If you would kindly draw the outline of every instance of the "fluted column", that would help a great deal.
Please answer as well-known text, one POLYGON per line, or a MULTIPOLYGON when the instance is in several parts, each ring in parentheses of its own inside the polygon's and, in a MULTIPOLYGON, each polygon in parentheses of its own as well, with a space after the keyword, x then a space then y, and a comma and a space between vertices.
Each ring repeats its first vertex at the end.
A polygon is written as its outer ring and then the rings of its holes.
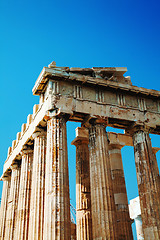
POLYGON ((111 173, 113 186, 113 190, 116 208, 116 226, 117 238, 123 240, 129 240, 133 239, 131 224, 131 220, 129 214, 128 202, 126 188, 124 175, 122 159, 121 153, 121 149, 124 145, 116 144, 109 144, 109 152, 111 168, 111 173))
POLYGON ((32 168, 33 156, 33 150, 29 149, 23 149, 21 153, 22 155, 21 172, 20 183, 19 194, 18 205, 16 223, 16 235, 14 239, 23 240, 27 240, 28 238, 29 215, 30 206, 31 188, 31 186, 32 168))
POLYGON ((89 155, 89 151, 88 147, 89 141, 88 130, 84 128, 77 128, 76 131, 76 139, 71 143, 76 146, 76 218, 77 222, 76 226, 77 240, 91 240, 92 238, 91 207, 90 185, 89 155))
POLYGON ((142 220, 144 235, 144 240, 156 239, 160 239, 160 203, 159 186, 160 188, 159 173, 157 163, 152 147, 150 138, 148 132, 142 129, 134 129, 133 138, 134 149, 135 155, 136 170, 137 174, 137 178, 139 193, 142 220))
POLYGON ((108 149, 108 144, 106 132, 106 127, 104 123, 98 122, 94 122, 90 128, 89 138, 90 142, 89 141, 90 153, 90 170, 91 192, 91 200, 92 222, 92 226, 93 238, 94 240, 105 239, 116 239, 115 218, 115 207, 112 182, 111 176, 110 163, 108 149))
POLYGON ((6 227, 6 218, 8 206, 8 199, 10 191, 11 176, 9 174, 7 175, 2 178, 3 182, 3 187, 1 203, 0 216, 0 239, 3 240, 4 240, 4 236, 6 227))
POLYGON ((14 238, 15 230, 15 221, 17 212, 17 208, 18 196, 19 188, 20 170, 19 164, 18 162, 14 164, 11 167, 12 172, 11 173, 11 180, 10 191, 7 206, 6 226, 5 236, 4 239, 7 240, 11 240, 14 238))
POLYGON ((44 213, 44 201, 45 181, 45 169, 46 149, 46 132, 42 131, 41 132, 37 132, 32 135, 34 139, 34 150, 33 165, 32 178, 31 197, 30 212, 29 233, 29 239, 40 240, 44 239, 43 238, 43 233, 44 213))
POLYGON ((47 142, 46 165, 45 190, 45 202, 44 225, 44 233, 43 238, 49 240, 67 240, 71 239, 71 233, 70 210, 69 187, 68 164, 67 147, 66 124, 66 119, 62 117, 60 118, 54 118, 54 117, 47 121, 47 142))

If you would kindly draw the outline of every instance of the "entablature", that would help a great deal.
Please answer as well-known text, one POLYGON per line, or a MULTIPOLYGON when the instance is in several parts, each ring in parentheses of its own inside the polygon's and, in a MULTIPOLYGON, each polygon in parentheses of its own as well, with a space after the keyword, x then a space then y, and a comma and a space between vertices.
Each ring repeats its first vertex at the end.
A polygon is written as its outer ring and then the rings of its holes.
POLYGON ((75 68, 61 67, 54 67, 50 68, 48 67, 44 67, 38 78, 32 91, 34 95, 39 95, 44 92, 45 85, 46 85, 49 79, 51 79, 59 81, 68 81, 73 83, 70 83, 76 85, 75 81, 76 82, 83 85, 89 84, 97 87, 102 87, 115 89, 119 89, 126 92, 127 91, 131 92, 135 94, 140 94, 140 95, 156 97, 160 98, 160 91, 153 90, 140 87, 134 86, 131 84, 130 77, 126 77, 122 75, 126 72, 127 72, 127 68, 116 67, 114 68, 99 68, 85 69, 79 68, 78 67, 79 71, 75 70, 78 68, 73 69, 75 68), (103 72, 108 73, 108 77, 102 74, 103 72), (91 70, 92 74, 88 75, 87 76, 86 72, 90 72, 91 70))
POLYGON ((21 132, 17 134, 17 139, 13 141, 12 145, 9 149, 7 159, 4 165, 4 173, 8 170, 15 159, 20 160, 20 152, 23 148, 24 145, 33 145, 33 140, 32 135, 37 131, 37 127, 46 130, 47 120, 51 117, 67 115, 67 120, 81 122, 83 126, 87 125, 92 119, 103 119, 108 126, 125 129, 130 129, 136 126, 145 126, 150 133, 160 134, 160 92, 158 91, 141 88, 132 85, 129 77, 124 77, 123 74, 128 70, 125 68, 94 68, 90 69, 72 68, 65 67, 59 68, 54 65, 54 66, 43 69, 33 89, 33 94, 40 95, 40 104, 34 106, 32 115, 28 115, 27 119, 27 123, 22 125, 21 132))

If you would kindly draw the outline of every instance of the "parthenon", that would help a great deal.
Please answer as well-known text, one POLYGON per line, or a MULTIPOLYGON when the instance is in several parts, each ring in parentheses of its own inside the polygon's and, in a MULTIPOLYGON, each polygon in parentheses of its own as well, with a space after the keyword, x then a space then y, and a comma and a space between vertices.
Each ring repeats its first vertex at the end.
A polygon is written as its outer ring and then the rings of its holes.
POLYGON ((160 135, 160 91, 152 90, 132 85, 130 77, 123 76, 128 70, 124 67, 104 67, 82 68, 57 67, 54 61, 49 66, 43 68, 33 88, 33 94, 39 96, 39 104, 33 107, 33 114, 28 115, 27 122, 22 125, 21 132, 17 132, 17 138, 12 143, 12 147, 9 147, 1 178, 3 182, 3 188, 0 213, 0 240, 91 240, 104 240, 108 239, 121 240, 133 240, 122 160, 121 149, 125 146, 134 146, 134 152, 137 178, 144 239, 149 240, 160 240, 160 180, 156 154, 159 148, 152 147, 150 133, 160 135), (76 225, 71 222, 70 211, 69 182, 66 125, 67 121, 81 122, 81 127, 76 128, 76 137, 72 143, 76 148, 76 225), (120 134, 106 131, 107 126, 124 129, 124 134, 120 134))

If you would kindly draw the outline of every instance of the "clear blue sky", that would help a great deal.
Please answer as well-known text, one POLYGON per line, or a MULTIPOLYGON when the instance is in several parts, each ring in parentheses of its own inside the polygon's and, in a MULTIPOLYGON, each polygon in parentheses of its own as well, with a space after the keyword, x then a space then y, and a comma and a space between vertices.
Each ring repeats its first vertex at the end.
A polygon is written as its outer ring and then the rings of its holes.
MULTIPOLYGON (((2 173, 2 169, 6 156, 8 148, 16 137, 16 133, 21 130, 21 125, 26 122, 27 115, 32 112, 32 108, 34 104, 38 103, 38 97, 32 95, 32 88, 43 66, 47 66, 51 61, 55 60, 58 66, 81 67, 106 66, 123 66, 128 68, 128 75, 130 75, 133 85, 160 90, 160 81, 159 77, 160 63, 160 4, 158 0, 148 1, 127 0, 125 1, 114 0, 110 1, 105 0, 93 1, 63 1, 33 1, 35 0, 22 1, 0 0, 0 7, 0 84, 1 88, 0 99, 0 107, 1 111, 0 124, 1 141, 0 144, 0 176, 2 173)), ((128 198, 130 199, 137 196, 137 191, 135 170, 133 154, 133 149, 125 147, 122 151, 127 184, 128 198)), ((74 173, 72 165, 75 161, 75 154, 74 147, 69 149, 70 172, 74 173)), ((68 142, 71 142, 74 138, 73 126, 68 123, 68 142)), ((160 146, 160 137, 153 136, 152 139, 154 146, 160 146)), ((71 190, 71 198, 75 206, 75 199, 73 190, 71 190)), ((156 155, 160 162, 160 153, 156 155)), ((73 174, 70 182, 73 182, 74 176, 73 174)))

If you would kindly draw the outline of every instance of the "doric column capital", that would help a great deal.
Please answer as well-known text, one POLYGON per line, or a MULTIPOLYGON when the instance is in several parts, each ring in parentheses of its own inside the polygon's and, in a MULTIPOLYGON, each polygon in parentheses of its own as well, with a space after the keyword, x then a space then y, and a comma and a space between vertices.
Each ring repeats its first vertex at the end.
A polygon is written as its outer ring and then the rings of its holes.
POLYGON ((160 149, 159 147, 152 147, 153 153, 156 154, 160 149))
POLYGON ((77 146, 83 144, 89 144, 89 133, 87 128, 83 127, 78 127, 76 130, 76 137, 72 142, 71 144, 77 146))
POLYGON ((37 138, 38 137, 46 137, 46 131, 42 130, 40 130, 38 131, 33 133, 32 135, 33 139, 37 138))
POLYGON ((108 123, 108 119, 96 118, 98 119, 90 119, 90 121, 89 121, 91 126, 100 125, 107 127, 108 123))
POLYGON ((125 130, 126 135, 127 134, 130 134, 132 136, 136 133, 138 132, 142 132, 149 133, 150 128, 148 126, 144 125, 136 125, 136 124, 132 126, 125 130))
POLYGON ((11 172, 12 171, 8 172, 3 175, 2 175, 1 179, 2 181, 6 181, 10 180, 11 176, 11 172))
POLYGON ((68 120, 68 116, 66 115, 61 115, 57 117, 54 117, 55 119, 59 121, 60 124, 66 123, 68 120))
POLYGON ((17 170, 19 168, 20 164, 20 162, 14 162, 10 167, 12 171, 15 170, 17 170))
POLYGON ((89 129, 96 125, 104 125, 106 128, 108 124, 108 118, 97 118, 89 116, 87 116, 82 123, 82 127, 88 128, 89 129))
POLYGON ((21 150, 21 154, 22 156, 25 155, 32 153, 33 153, 33 149, 25 147, 21 150))
POLYGON ((64 122, 67 122, 70 116, 70 114, 68 113, 61 112, 59 108, 58 112, 57 110, 52 112, 50 110, 48 114, 48 115, 43 118, 47 121, 49 121, 51 119, 60 119, 58 120, 62 119, 66 121, 64 122))
POLYGON ((109 150, 116 149, 120 149, 120 150, 126 145, 122 144, 110 143, 109 142, 108 148, 109 146, 109 150))
POLYGON ((76 146, 84 144, 89 144, 89 139, 81 137, 76 137, 72 142, 71 144, 76 146))

